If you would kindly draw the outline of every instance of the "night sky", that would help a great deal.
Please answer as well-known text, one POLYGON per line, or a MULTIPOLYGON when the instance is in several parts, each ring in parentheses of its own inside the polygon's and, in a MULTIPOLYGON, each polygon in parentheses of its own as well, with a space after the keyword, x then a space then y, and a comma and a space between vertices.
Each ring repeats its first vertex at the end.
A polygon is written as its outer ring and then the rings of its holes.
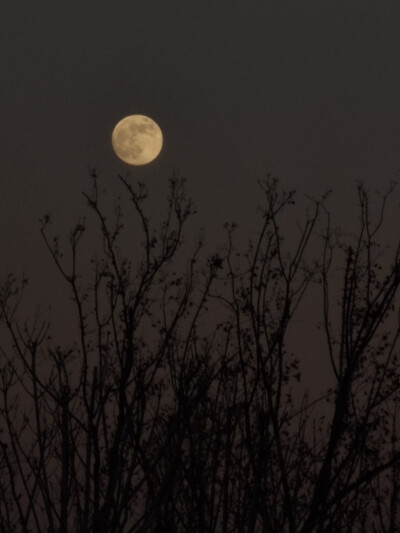
POLYGON ((117 178, 118 172, 149 183, 150 211, 156 212, 164 202, 168 178, 175 169, 188 179, 188 188, 198 208, 195 226, 204 226, 210 239, 223 236, 222 223, 233 220, 252 231, 259 194, 257 183, 269 172, 280 179, 282 185, 316 197, 333 188, 331 206, 338 221, 346 224, 354 214, 357 181, 362 179, 370 189, 385 188, 391 180, 397 180, 400 166, 400 1, 340 0, 331 1, 260 0, 130 0, 106 1, 2 0, 0 9, 1 101, 0 234, 1 272, 25 270, 41 289, 44 302, 53 289, 48 283, 49 269, 53 269, 40 236, 38 217, 52 211, 57 226, 64 234, 86 208, 81 191, 89 189, 89 169, 96 167, 111 199, 121 190, 117 178), (164 133, 164 147, 158 160, 145 167, 128 167, 114 156, 110 140, 113 127, 122 117, 135 113, 148 115, 157 121, 164 133))

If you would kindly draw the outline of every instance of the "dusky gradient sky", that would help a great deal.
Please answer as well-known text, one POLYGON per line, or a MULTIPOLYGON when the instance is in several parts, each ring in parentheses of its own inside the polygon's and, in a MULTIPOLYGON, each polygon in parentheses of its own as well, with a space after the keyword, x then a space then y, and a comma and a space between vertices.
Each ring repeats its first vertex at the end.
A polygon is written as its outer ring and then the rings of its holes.
POLYGON ((51 0, 4 0, 0 6, 1 102, 0 232, 1 272, 25 270, 31 279, 46 279, 52 265, 40 237, 38 218, 50 211, 63 234, 86 209, 81 191, 89 189, 89 169, 96 167, 111 198, 121 190, 116 174, 129 174, 148 183, 153 211, 164 202, 168 178, 174 169, 188 178, 188 189, 198 206, 197 225, 206 227, 206 235, 223 235, 222 224, 235 219, 242 225, 250 224, 259 198, 257 182, 269 172, 280 179, 282 186, 315 196, 333 188, 331 204, 338 221, 346 224, 354 214, 357 180, 363 180, 368 187, 385 189, 391 180, 397 180, 400 164, 400 2, 396 0, 313 0, 169 0, 71 0, 62 3, 51 0), (114 156, 110 140, 113 127, 124 116, 137 113, 154 117, 164 132, 164 147, 158 160, 145 167, 128 167, 114 156))

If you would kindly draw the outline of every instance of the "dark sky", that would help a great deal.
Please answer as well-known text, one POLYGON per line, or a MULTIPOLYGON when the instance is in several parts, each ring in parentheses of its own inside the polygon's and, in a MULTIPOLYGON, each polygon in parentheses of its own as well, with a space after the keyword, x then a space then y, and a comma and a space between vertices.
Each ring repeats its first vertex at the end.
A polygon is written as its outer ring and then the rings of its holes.
POLYGON ((96 166, 111 197, 119 190, 116 175, 130 170, 132 176, 148 182, 154 209, 162 202, 168 178, 175 167, 185 176, 198 208, 198 225, 205 225, 209 235, 218 234, 224 221, 235 219, 243 225, 250 224, 260 192, 255 183, 269 172, 280 178, 283 186, 316 196, 333 187, 332 205, 340 222, 354 213, 355 183, 361 179, 371 188, 384 187, 397 176, 400 165, 400 2, 396 0, 261 0, 106 0, 56 2, 52 0, 3 0, 0 7, 1 101, 0 234, 2 269, 23 270, 37 276, 49 262, 40 238, 37 220, 45 212, 52 211, 61 228, 67 229, 85 209, 81 191, 89 189, 88 170, 96 166), (164 148, 157 161, 143 168, 126 167, 111 151, 110 136, 115 123, 126 115, 136 113, 149 115, 157 121, 164 132, 164 148))

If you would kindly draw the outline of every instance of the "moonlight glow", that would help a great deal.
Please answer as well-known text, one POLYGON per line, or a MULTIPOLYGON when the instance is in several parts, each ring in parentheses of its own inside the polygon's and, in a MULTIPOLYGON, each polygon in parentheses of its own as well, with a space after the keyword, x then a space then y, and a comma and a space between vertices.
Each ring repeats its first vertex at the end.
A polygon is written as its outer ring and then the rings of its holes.
POLYGON ((155 121, 148 117, 143 115, 133 115, 123 118, 115 127, 112 134, 112 146, 117 156, 126 163, 132 165, 144 165, 149 163, 155 159, 159 154, 161 150, 163 142, 163 138, 161 129, 155 121))

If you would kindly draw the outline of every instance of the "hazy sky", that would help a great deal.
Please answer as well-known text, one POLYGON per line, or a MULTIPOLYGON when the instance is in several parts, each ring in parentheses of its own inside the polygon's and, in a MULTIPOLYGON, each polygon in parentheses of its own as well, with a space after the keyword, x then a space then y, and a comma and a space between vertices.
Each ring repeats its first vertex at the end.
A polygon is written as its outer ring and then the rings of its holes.
POLYGON ((152 116, 163 129, 165 145, 159 160, 144 168, 131 168, 131 175, 147 181, 156 206, 162 201, 168 178, 175 167, 188 178, 188 187, 198 206, 198 225, 204 224, 212 234, 219 231, 224 221, 235 219, 244 224, 253 216, 259 193, 256 182, 270 172, 281 179, 282 185, 316 196, 333 187, 335 211, 346 220, 347 214, 354 211, 355 181, 362 179, 371 188, 382 187, 397 177, 400 164, 400 2, 396 0, 239 0, 67 0, 3 0, 0 7, 1 101, 0 234, 2 269, 25 269, 36 275, 49 263, 38 230, 37 218, 50 210, 65 230, 75 221, 85 205, 80 191, 87 189, 89 168, 97 167, 111 198, 118 189, 116 176, 129 170, 112 152, 110 138, 114 124, 124 116, 137 113, 152 116))

